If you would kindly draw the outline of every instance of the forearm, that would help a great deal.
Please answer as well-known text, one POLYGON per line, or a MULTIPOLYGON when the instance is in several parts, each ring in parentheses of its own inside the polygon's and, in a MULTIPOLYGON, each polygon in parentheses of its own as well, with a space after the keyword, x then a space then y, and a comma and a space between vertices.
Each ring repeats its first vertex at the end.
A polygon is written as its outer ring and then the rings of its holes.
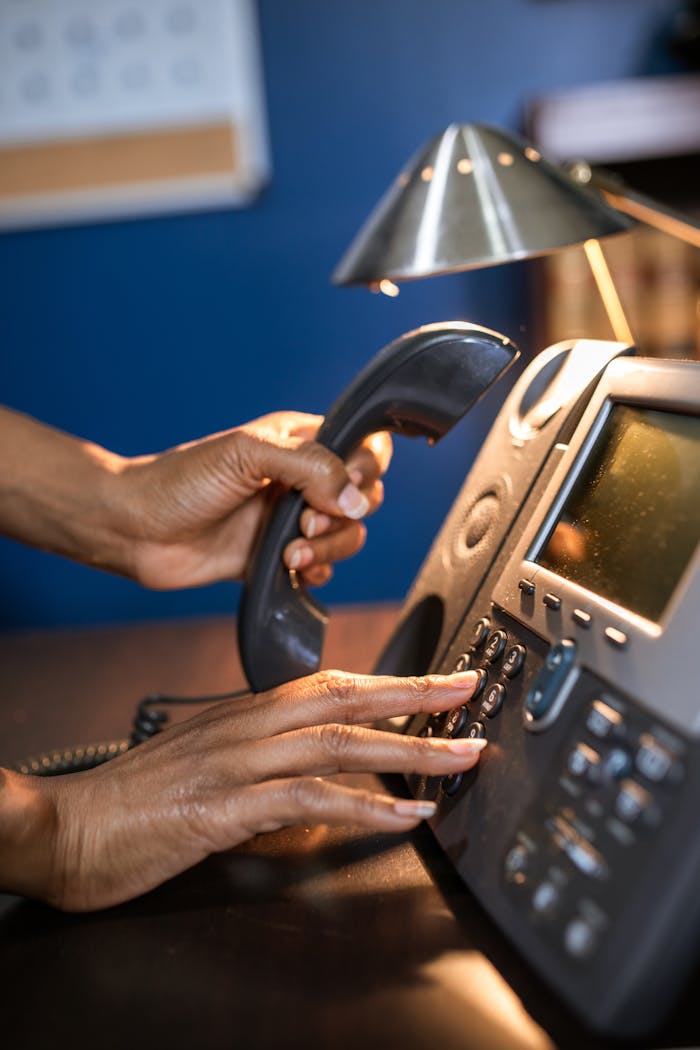
POLYGON ((127 461, 100 447, 44 425, 26 416, 0 407, 0 532, 17 540, 90 564, 129 575, 128 547, 118 526, 120 516, 117 498, 118 480, 127 461))

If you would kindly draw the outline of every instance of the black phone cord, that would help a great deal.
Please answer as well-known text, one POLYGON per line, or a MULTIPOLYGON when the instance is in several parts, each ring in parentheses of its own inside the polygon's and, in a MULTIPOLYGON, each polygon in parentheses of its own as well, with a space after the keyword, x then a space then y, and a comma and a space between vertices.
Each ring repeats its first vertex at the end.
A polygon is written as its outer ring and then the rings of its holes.
POLYGON ((235 700, 250 694, 250 690, 245 689, 226 693, 195 697, 172 696, 154 693, 140 701, 133 719, 130 738, 126 739, 83 745, 39 753, 15 763, 14 770, 25 775, 42 776, 54 776, 83 771, 97 767, 151 738, 164 729, 168 721, 168 712, 161 708, 173 705, 211 705, 228 700, 235 700))

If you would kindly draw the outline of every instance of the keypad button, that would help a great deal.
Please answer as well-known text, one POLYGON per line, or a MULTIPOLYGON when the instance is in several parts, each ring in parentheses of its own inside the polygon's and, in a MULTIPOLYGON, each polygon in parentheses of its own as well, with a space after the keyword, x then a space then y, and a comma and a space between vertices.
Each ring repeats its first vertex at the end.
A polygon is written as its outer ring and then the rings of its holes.
POLYGON ((471 643, 475 649, 479 649, 485 642, 490 630, 490 621, 485 617, 478 620, 472 628, 471 643))
POLYGON ((508 649, 503 661, 502 668, 503 672, 507 678, 511 679, 517 676, 523 666, 527 652, 525 646, 519 644, 515 644, 508 649))
POLYGON ((556 817, 553 822, 553 831, 552 838, 554 845, 560 849, 572 864, 581 874, 596 880, 602 880, 608 876, 608 867, 604 857, 593 845, 570 824, 561 817, 556 817))
POLYGON ((621 729, 623 724, 622 714, 598 698, 593 703, 586 719, 586 729, 599 739, 605 739, 621 729))
POLYGON ((626 824, 635 824, 647 815, 651 815, 654 808, 654 802, 652 797, 642 786, 631 779, 623 780, 614 802, 614 814, 626 824))
POLYGON ((635 765, 638 772, 647 779, 655 783, 660 783, 668 778, 674 764, 674 758, 670 751, 666 748, 652 735, 645 733, 640 737, 638 749, 635 756, 635 765))
POLYGON ((452 737, 458 735, 465 725, 467 721, 466 707, 458 707, 449 712, 443 730, 443 735, 447 737, 452 737))
POLYGON ((506 646, 508 638, 507 633, 502 630, 496 630, 491 635, 488 640, 484 653, 485 659, 490 663, 495 663, 501 656, 506 646))
POLYGON ((587 611, 576 608, 572 613, 572 619, 576 624, 584 629, 589 629, 592 624, 592 616, 587 611))
POLYGON ((604 756, 600 765, 600 778, 602 782, 609 784, 628 776, 631 772, 633 767, 633 761, 631 753, 625 747, 612 747, 604 756))
POLYGON ((489 687, 486 691, 482 702, 480 714, 493 719, 501 710, 506 694, 506 688, 500 683, 495 683, 489 687))
POLYGON ((462 735, 467 738, 472 739, 477 739, 484 738, 486 734, 486 730, 484 724, 479 721, 470 722, 462 735))
POLYGON ((473 693, 470 699, 473 701, 480 697, 485 687, 488 677, 488 673, 482 668, 476 668, 477 682, 473 693))
POLYGON ((547 880, 538 885, 533 894, 531 902, 533 910, 541 916, 548 917, 555 914, 560 900, 560 892, 556 886, 551 881, 547 880))
POLYGON ((574 663, 577 649, 573 640, 565 639, 550 648, 537 678, 527 693, 525 704, 526 717, 533 722, 541 721, 550 711, 574 663))
POLYGON ((530 596, 535 593, 535 584, 530 580, 524 578, 520 580, 518 585, 520 590, 522 591, 524 595, 530 596))
POLYGON ((582 961, 592 955, 597 945, 597 933, 590 924, 584 918, 575 918, 568 923, 564 932, 564 948, 571 957, 582 961))
POLYGON ((559 611, 561 607, 561 599, 558 595, 551 593, 546 593, 543 598, 543 604, 548 608, 554 611, 559 611))
POLYGON ((521 883, 525 881, 526 875, 530 860, 530 852, 523 843, 517 843, 510 848, 506 856, 504 862, 504 873, 507 880, 521 883))
POLYGON ((578 743, 568 755, 566 763, 566 768, 569 774, 578 778, 588 777, 591 779, 595 779, 601 761, 599 753, 584 743, 578 743))
POLYGON ((458 656, 453 669, 453 673, 459 673, 470 669, 472 664, 472 654, 468 652, 464 652, 458 656))
POLYGON ((606 627, 603 632, 606 641, 616 649, 625 649, 628 644, 628 636, 621 630, 611 627, 606 627))

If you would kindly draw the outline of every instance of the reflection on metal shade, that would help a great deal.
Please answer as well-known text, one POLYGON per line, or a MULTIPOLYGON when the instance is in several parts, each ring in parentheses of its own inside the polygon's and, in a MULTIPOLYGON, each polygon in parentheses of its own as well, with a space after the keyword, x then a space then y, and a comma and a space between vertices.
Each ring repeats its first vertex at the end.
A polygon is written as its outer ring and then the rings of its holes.
POLYGON ((452 125, 423 149, 410 162, 387 191, 339 263, 331 279, 338 284, 373 284, 386 278, 397 281, 486 266, 534 256, 630 229, 634 224, 605 203, 597 193, 578 184, 561 169, 547 162, 533 146, 517 137, 489 125, 452 125))

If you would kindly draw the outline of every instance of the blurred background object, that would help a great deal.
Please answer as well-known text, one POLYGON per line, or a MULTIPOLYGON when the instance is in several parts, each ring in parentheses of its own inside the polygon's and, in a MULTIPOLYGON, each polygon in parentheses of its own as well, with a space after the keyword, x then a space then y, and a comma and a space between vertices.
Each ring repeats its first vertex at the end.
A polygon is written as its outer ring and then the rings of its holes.
MULTIPOLYGON (((386 185, 414 149, 453 121, 491 123, 531 135, 534 106, 565 91, 638 78, 661 90, 669 77, 693 78, 688 59, 677 51, 675 20, 689 5, 669 0, 501 0, 495 5, 471 5, 459 0, 333 0, 261 0, 256 4, 272 165, 270 182, 243 209, 218 205, 184 214, 154 197, 156 216, 9 231, 0 237, 0 308, 3 321, 0 384, 3 402, 125 454, 155 451, 285 406, 321 413, 373 353, 401 333, 426 322, 462 318, 502 331, 520 345, 525 360, 552 340, 580 335, 611 337, 598 300, 581 307, 578 292, 564 300, 547 279, 532 311, 531 262, 407 283, 396 297, 331 286, 331 270, 386 185)), ((387 502, 370 524, 367 546, 324 591, 324 602, 402 598, 506 391, 498 388, 436 449, 400 440, 386 484, 387 502)), ((1 625, 7 628, 233 612, 236 589, 227 583, 192 592, 152 593, 121 580, 4 541, 0 543, 1 625)), ((658 181, 625 173, 630 184, 666 200, 684 180, 697 208, 696 145, 684 153, 629 162, 658 169, 658 181)), ((676 324, 680 313, 651 306, 655 296, 634 292, 657 325, 658 352, 694 352, 686 335, 663 334, 659 326, 676 324)), ((118 8, 145 18, 183 6, 178 0, 123 1, 118 8)), ((672 270, 697 301, 697 277, 685 257, 672 270)), ((20 17, 32 0, 6 0, 1 9, 20 17)), ((4 69, 11 42, 5 30, 0 38, 0 69, 4 69)), ((6 99, 0 96, 0 137, 6 139, 6 99)), ((54 0, 52 10, 78 8, 72 0, 54 0)), ((42 53, 34 32, 24 44, 42 53)), ((659 266, 655 247, 646 266, 659 266)), ((623 296, 627 277, 615 274, 623 296)), ((192 6, 193 11, 208 10, 208 0, 192 6)))
POLYGON ((256 12, 253 0, 155 0, 137 5, 124 0, 60 3, 53 0, 26 0, 0 5, 0 37, 5 43, 0 75, 0 227, 8 228, 139 214, 244 202, 258 191, 269 173, 256 12))

